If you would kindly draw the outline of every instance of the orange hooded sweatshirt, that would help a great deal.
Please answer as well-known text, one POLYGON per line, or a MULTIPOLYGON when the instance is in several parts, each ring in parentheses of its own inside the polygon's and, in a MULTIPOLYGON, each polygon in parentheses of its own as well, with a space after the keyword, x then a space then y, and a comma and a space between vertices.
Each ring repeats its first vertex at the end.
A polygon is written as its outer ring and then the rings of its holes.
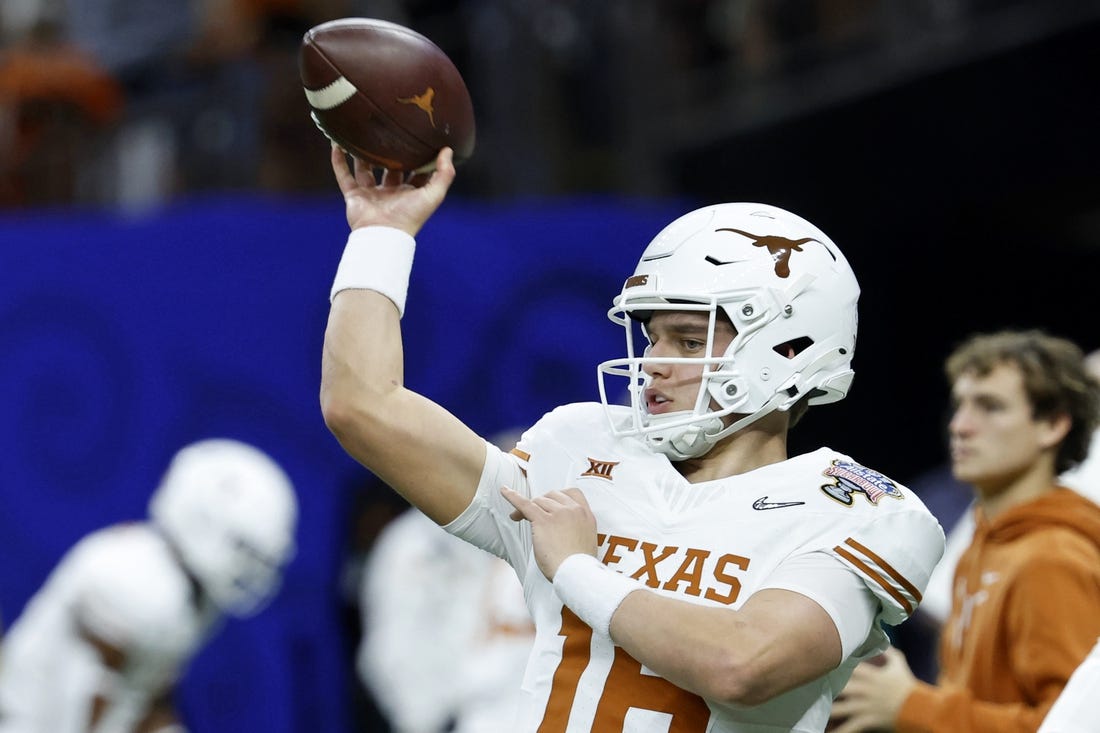
POLYGON ((1033 733, 1079 663, 1086 657, 1100 633, 1100 506, 1069 489, 1057 488, 1042 497, 1010 509, 989 522, 977 508, 975 535, 960 560, 954 577, 952 610, 940 638, 940 674, 937 686, 919 683, 900 709, 896 729, 900 733, 1033 733))

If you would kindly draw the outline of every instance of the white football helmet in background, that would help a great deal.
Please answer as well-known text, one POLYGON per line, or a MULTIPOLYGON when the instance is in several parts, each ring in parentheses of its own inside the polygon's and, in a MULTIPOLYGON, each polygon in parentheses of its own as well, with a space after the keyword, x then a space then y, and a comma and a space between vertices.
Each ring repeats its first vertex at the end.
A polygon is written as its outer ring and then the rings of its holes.
POLYGON ((859 287, 852 270, 835 244, 813 224, 778 207, 751 203, 730 203, 704 207, 674 220, 652 240, 607 315, 626 329, 627 357, 598 365, 600 394, 616 434, 640 436, 650 447, 675 461, 700 456, 727 435, 776 410, 786 410, 808 395, 809 405, 838 401, 846 395, 853 377, 851 363, 855 349, 859 287), (645 324, 654 310, 699 311, 710 314, 708 345, 712 343, 719 308, 732 323, 737 334, 723 355, 707 352, 703 359, 647 357, 645 324), (694 409, 656 416, 647 413, 644 392, 648 382, 645 364, 704 363, 704 374, 694 409), (630 421, 617 420, 608 402, 607 375, 627 377, 632 413, 630 421))
POLYGON ((282 567, 294 556, 298 508, 296 496, 287 474, 268 455, 249 445, 229 439, 210 439, 186 446, 176 454, 150 503, 150 517, 178 550, 183 561, 218 607, 236 617, 257 613, 279 589, 282 567))

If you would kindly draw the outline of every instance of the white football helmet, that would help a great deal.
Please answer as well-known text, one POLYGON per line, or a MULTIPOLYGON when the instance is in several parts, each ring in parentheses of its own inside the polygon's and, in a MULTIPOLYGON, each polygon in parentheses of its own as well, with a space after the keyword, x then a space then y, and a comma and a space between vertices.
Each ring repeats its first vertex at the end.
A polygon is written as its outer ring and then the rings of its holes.
POLYGON ((616 434, 640 436, 651 448, 677 461, 700 456, 723 438, 775 410, 786 410, 808 394, 809 405, 840 401, 850 388, 857 327, 858 282, 844 256, 823 232, 804 219, 774 206, 751 203, 728 203, 700 208, 673 221, 651 241, 607 316, 625 328, 628 358, 605 361, 598 366, 600 394, 616 434), (707 354, 701 359, 647 357, 648 338, 644 327, 654 310, 701 311, 711 315, 707 354), (694 409, 659 415, 648 415, 644 393, 650 379, 643 368, 647 364, 704 363, 704 373, 694 409), (633 416, 628 422, 616 417, 608 402, 607 375, 626 377, 633 416), (731 320, 737 334, 723 355, 709 352, 719 308, 731 320))
POLYGON ((298 505, 290 479, 274 460, 255 447, 230 439, 209 439, 188 445, 177 453, 149 504, 150 517, 178 551, 183 562, 219 609, 236 616, 248 616, 260 611, 279 589, 282 567, 294 556, 298 505))

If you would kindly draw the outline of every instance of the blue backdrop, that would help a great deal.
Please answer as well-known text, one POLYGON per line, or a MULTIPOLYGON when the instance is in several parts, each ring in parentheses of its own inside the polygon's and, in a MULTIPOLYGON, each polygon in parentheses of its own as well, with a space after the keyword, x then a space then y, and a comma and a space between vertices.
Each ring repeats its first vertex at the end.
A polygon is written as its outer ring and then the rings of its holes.
MULTIPOLYGON (((349 459, 325 428, 318 407, 319 364, 329 287, 347 231, 340 199, 224 198, 186 201, 141 219, 98 212, 41 212, 0 217, 0 617, 8 625, 63 553, 82 535, 108 523, 144 517, 146 503, 174 449, 196 438, 221 435, 251 441, 273 454, 290 472, 301 498, 300 548, 278 601, 257 619, 231 622, 194 661, 182 687, 182 707, 196 733, 251 731, 282 733, 350 731, 348 692, 353 681, 340 619, 339 589, 352 487, 364 470, 349 459)), ((622 354, 621 333, 603 315, 646 242, 669 220, 695 206, 682 201, 585 200, 493 205, 450 200, 421 234, 405 320, 407 383, 463 417, 483 434, 531 423, 552 406, 567 401, 597 399, 595 363, 622 354)))

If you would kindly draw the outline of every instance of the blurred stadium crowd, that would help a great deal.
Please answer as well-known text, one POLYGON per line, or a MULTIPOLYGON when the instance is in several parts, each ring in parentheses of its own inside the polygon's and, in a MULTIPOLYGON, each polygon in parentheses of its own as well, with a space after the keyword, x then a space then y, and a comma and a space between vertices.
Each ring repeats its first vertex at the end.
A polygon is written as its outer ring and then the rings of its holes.
POLYGON ((297 40, 314 21, 343 11, 342 2, 296 2, 292 0, 11 0, 0 13, 4 47, 0 70, 0 144, 3 150, 0 198, 4 205, 78 204, 144 207, 183 191, 254 189, 303 189, 318 183, 308 155, 291 155, 307 133, 295 68, 297 40))
POLYGON ((1080 19, 1074 3, 1025 0, 620 0, 596 3, 569 0, 5 0, 0 6, 0 208, 72 204, 141 209, 183 192, 257 190, 287 193, 331 189, 322 139, 312 127, 298 79, 296 50, 303 33, 317 23, 344 16, 380 17, 409 25, 436 41, 455 60, 474 94, 480 149, 460 179, 461 191, 476 196, 604 190, 644 194, 669 193, 660 160, 682 146, 763 122, 800 105, 828 103, 822 94, 847 95, 942 60, 1080 19))

